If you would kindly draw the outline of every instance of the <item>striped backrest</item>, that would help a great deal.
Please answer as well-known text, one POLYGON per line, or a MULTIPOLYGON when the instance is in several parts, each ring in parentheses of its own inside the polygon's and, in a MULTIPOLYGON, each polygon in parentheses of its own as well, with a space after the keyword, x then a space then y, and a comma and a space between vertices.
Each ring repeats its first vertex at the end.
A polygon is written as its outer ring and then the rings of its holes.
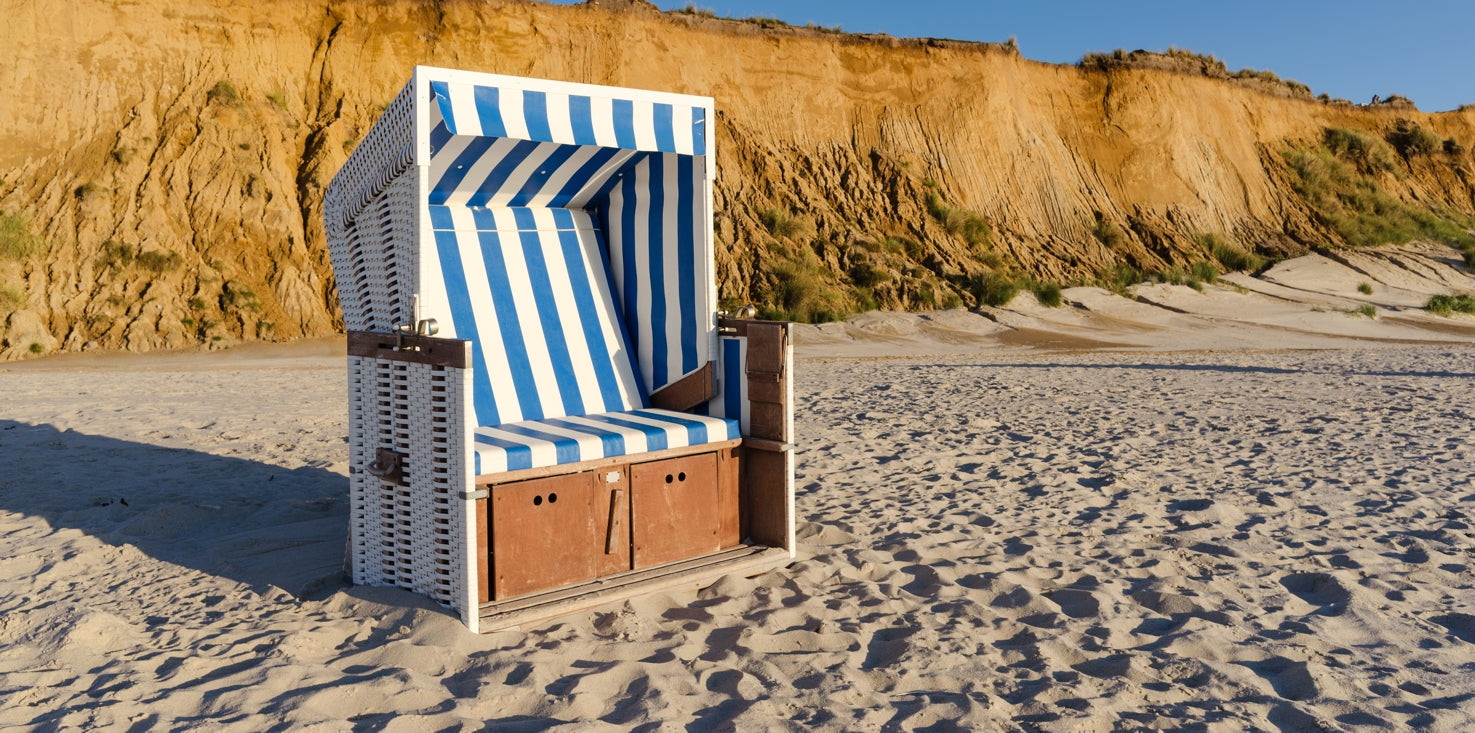
POLYGON ((619 308, 611 293, 598 230, 588 213, 563 209, 502 208, 431 206, 429 212, 441 276, 455 336, 474 339, 472 401, 479 426, 648 407, 648 400, 635 371, 619 308))
POLYGON ((644 153, 629 162, 599 204, 599 213, 609 235, 611 269, 625 313, 630 314, 629 329, 644 383, 653 391, 682 377, 709 360, 706 334, 713 326, 710 262, 703 257, 711 225, 705 214, 703 160, 686 156, 644 153))

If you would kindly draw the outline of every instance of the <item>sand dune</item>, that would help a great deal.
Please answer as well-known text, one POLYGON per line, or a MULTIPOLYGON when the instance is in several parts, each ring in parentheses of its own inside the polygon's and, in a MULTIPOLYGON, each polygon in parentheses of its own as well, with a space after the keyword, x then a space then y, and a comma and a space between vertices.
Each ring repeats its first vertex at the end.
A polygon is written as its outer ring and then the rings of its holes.
POLYGON ((1475 343, 1475 317, 1439 317, 1421 310, 1431 295, 1475 291, 1475 277, 1462 265, 1458 251, 1444 245, 1414 244, 1336 253, 1337 261, 1316 253, 1279 263, 1261 275, 1231 274, 1199 291, 1184 285, 1138 285, 1129 299, 1092 286, 1065 289, 1063 308, 1042 307, 1029 292, 1019 294, 1004 308, 983 308, 979 314, 958 310, 925 314, 867 313, 844 322, 799 327, 799 346, 813 356, 893 356, 982 353, 1033 349, 1070 350, 1106 348, 1124 350, 1303 349, 1344 348, 1397 343, 1475 343), (1365 305, 1373 308, 1373 318, 1356 312, 1365 305), (1357 290, 1362 283, 1372 287, 1370 296, 1357 290))
POLYGON ((658 594, 521 629, 474 637, 442 608, 404 591, 343 586, 339 576, 347 521, 345 373, 334 343, 218 354, 39 360, 0 372, 0 456, 0 729, 444 730, 569 728, 907 730, 1468 730, 1475 726, 1475 550, 1471 385, 1475 383, 1475 347, 1461 320, 1435 332, 1391 294, 1377 322, 1279 298, 1274 287, 1356 301, 1357 292, 1314 292, 1288 267, 1247 292, 1144 287, 1141 295, 1177 310, 1086 291, 1068 293, 1076 307, 1050 310, 1024 300, 993 314, 874 315, 814 331, 797 370, 801 558, 790 567, 750 579, 731 577, 695 594, 658 594), (872 356, 901 351, 911 358, 857 359, 841 355, 869 345, 872 356), (1073 351, 1082 344, 1115 344, 1115 350, 1073 351), (1358 328, 1314 331, 1344 321, 1358 328))

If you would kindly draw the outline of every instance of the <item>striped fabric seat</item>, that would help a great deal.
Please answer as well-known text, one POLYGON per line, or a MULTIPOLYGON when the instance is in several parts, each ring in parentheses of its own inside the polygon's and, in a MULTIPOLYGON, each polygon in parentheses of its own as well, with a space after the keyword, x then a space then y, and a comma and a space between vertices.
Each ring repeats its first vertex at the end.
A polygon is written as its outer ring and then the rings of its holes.
POLYGON ((654 409, 637 410, 527 421, 475 429, 473 447, 477 474, 483 474, 550 466, 724 441, 741 437, 737 420, 654 409))

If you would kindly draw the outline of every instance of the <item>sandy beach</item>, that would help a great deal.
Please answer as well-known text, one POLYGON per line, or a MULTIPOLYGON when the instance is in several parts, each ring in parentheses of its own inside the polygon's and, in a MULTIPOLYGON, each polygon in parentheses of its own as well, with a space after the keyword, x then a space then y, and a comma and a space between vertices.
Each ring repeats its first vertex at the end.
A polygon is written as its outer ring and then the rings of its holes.
POLYGON ((520 629, 476 636, 434 603, 402 590, 345 586, 340 575, 347 524, 346 399, 341 344, 332 341, 218 353, 64 357, 0 368, 0 454, 0 729, 402 730, 681 729, 952 730, 1467 730, 1475 726, 1475 456, 1470 448, 1475 319, 1445 319, 1440 332, 1421 313, 1390 310, 1375 321, 1302 304, 1299 317, 1346 327, 1288 330, 1286 301, 1237 292, 1150 286, 1142 296, 1216 307, 1239 296, 1238 317, 1262 320, 1260 333, 1181 308, 1128 321, 1145 303, 1077 290, 1068 309, 1043 309, 1025 298, 996 313, 874 314, 804 332, 797 371, 799 561, 756 578, 729 577, 698 593, 657 594, 520 629))

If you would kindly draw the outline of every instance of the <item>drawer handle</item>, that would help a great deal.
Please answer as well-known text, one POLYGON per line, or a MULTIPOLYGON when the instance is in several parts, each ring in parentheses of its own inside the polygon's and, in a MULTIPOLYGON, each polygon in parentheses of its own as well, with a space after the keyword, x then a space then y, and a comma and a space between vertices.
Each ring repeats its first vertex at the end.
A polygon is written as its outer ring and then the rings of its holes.
POLYGON ((622 526, 622 508, 624 491, 620 489, 611 491, 610 516, 607 531, 605 554, 610 555, 618 555, 623 535, 622 526))

